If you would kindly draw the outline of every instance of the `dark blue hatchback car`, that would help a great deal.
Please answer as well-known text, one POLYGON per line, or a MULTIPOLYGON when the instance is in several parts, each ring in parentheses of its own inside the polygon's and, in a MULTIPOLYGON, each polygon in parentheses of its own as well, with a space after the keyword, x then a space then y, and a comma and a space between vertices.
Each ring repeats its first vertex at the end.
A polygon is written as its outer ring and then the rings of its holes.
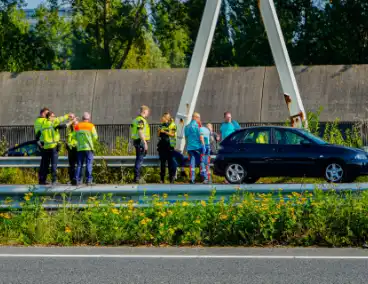
POLYGON ((252 127, 236 131, 221 142, 219 151, 214 163, 214 170, 216 175, 224 176, 228 182, 233 184, 246 183, 254 183, 261 177, 277 176, 300 177, 323 177, 329 182, 339 183, 340 182, 353 182, 358 176, 368 174, 368 160, 367 153, 363 150, 330 144, 318 137, 303 129, 285 127, 269 126, 263 126, 261 127, 252 127))
POLYGON ((23 143, 8 149, 3 155, 4 156, 41 156, 41 152, 36 140, 32 140, 32 141, 25 142, 23 143))

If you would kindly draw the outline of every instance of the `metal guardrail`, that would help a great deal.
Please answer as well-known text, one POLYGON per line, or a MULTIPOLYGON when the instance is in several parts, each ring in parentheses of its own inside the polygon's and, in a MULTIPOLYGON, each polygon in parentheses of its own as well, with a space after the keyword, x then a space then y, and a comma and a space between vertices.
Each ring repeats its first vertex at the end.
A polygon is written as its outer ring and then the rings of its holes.
POLYGON ((27 185, 0 185, 0 208, 21 208, 20 202, 24 202, 24 194, 31 191, 36 195, 48 197, 43 205, 45 208, 52 209, 60 208, 64 202, 68 202, 68 207, 73 207, 82 208, 88 206, 88 201, 89 197, 101 196, 107 194, 112 194, 112 200, 116 203, 115 207, 122 207, 127 206, 126 202, 133 199, 136 207, 149 206, 148 201, 152 199, 155 194, 161 195, 167 194, 166 201, 171 203, 186 200, 193 201, 208 200, 214 190, 216 189, 215 202, 223 198, 227 201, 235 194, 241 194, 245 192, 260 193, 274 193, 276 198, 280 194, 286 197, 292 192, 296 192, 301 193, 306 191, 312 192, 316 189, 327 190, 360 192, 358 191, 368 190, 368 183, 355 184, 272 184, 230 185, 218 184, 206 185, 202 184, 196 185, 190 185, 186 184, 180 185, 156 185, 151 184, 143 185, 104 185, 84 186, 80 187, 63 185, 53 187, 49 186, 27 185), (4 202, 7 197, 12 198, 13 202, 11 205, 4 202), (188 197, 183 195, 188 193, 188 197))
MULTIPOLYGON (((13 167, 22 168, 39 168, 40 164, 41 157, 0 157, 0 168, 9 168, 13 167)), ((94 164, 99 165, 106 164, 107 167, 133 167, 135 162, 135 156, 94 156, 94 164)), ((144 166, 149 167, 159 167, 160 165, 159 156, 146 156, 144 160, 144 166)), ((58 168, 65 168, 69 167, 68 160, 67 156, 59 156, 58 168)), ((211 160, 214 160, 215 156, 211 156, 211 160)))

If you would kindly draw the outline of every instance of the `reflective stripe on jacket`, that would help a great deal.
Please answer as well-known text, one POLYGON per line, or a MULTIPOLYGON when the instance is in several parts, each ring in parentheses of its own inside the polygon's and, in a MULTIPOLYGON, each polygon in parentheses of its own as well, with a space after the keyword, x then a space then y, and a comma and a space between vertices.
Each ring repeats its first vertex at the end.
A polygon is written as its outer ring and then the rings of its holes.
POLYGON ((98 137, 95 125, 89 122, 79 122, 75 127, 75 135, 77 143, 77 151, 94 151, 94 142, 97 141, 98 137))
POLYGON ((76 133, 74 127, 75 126, 69 126, 66 131, 67 140, 67 144, 69 148, 72 148, 77 147, 76 133))
POLYGON ((147 121, 144 117, 140 116, 137 116, 133 121, 131 126, 132 128, 131 134, 131 138, 134 140, 140 139, 139 134, 139 130, 143 130, 144 136, 145 136, 145 140, 148 141, 150 140, 150 129, 149 125, 147 121))

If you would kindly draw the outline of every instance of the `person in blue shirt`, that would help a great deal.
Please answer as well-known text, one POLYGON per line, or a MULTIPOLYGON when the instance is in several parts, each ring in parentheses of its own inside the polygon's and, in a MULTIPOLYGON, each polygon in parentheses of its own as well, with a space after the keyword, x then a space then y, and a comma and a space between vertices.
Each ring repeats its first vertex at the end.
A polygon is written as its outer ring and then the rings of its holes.
POLYGON ((184 133, 186 141, 186 148, 189 156, 190 162, 190 181, 193 185, 195 182, 195 172, 196 166, 200 164, 200 159, 201 155, 206 153, 206 149, 203 136, 200 132, 201 123, 200 118, 200 114, 195 112, 193 114, 191 122, 185 126, 184 133))
POLYGON ((203 179, 204 183, 209 183, 210 179, 210 173, 209 166, 210 162, 211 142, 211 131, 206 127, 200 127, 200 133, 203 138, 205 146, 205 151, 206 152, 201 155, 201 175, 203 179))
POLYGON ((235 131, 241 128, 238 122, 234 120, 232 120, 232 117, 230 112, 225 112, 224 115, 224 120, 225 120, 221 125, 220 129, 221 135, 221 139, 224 140, 224 139, 235 131))

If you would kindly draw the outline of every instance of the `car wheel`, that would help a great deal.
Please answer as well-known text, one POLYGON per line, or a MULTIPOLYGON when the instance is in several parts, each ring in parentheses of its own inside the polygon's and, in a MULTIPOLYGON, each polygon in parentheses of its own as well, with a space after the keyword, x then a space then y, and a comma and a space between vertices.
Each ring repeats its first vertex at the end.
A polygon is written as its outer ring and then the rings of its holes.
POLYGON ((244 181, 247 176, 247 172, 243 165, 235 163, 234 163, 227 165, 225 172, 225 177, 228 182, 232 184, 240 184, 244 181))
POLYGON ((338 183, 342 182, 346 174, 343 166, 342 163, 338 162, 331 162, 327 164, 325 168, 325 179, 329 182, 334 183, 338 183))
POLYGON ((253 184, 257 182, 260 178, 258 177, 249 177, 245 179, 244 182, 246 184, 253 184))

